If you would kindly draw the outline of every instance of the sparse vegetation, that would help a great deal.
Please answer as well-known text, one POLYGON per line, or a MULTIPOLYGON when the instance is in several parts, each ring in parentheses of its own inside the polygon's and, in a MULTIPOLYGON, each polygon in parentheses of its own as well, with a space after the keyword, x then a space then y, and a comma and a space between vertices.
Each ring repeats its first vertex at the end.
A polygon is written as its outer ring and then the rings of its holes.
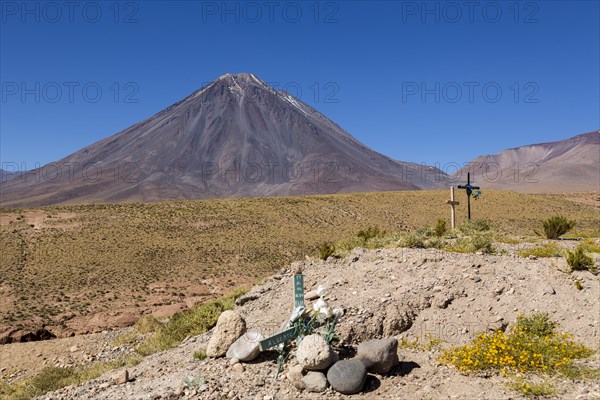
POLYGON ((446 221, 443 219, 438 219, 435 226, 434 230, 435 234, 437 237, 441 237, 446 234, 447 230, 447 228, 446 221))
POLYGON ((327 260, 327 259, 335 254, 335 245, 329 242, 325 242, 320 246, 319 251, 319 258, 323 260, 327 260))
POLYGON ((555 243, 546 243, 533 247, 529 247, 524 249, 519 252, 519 256, 524 257, 534 256, 537 257, 561 257, 564 251, 555 243))
MULTIPOLYGON (((542 374, 574 374, 572 369, 579 369, 573 361, 586 358, 592 355, 593 351, 581 344, 575 342, 570 334, 556 332, 556 324, 550 321, 547 314, 539 313, 527 317, 519 315, 515 326, 508 332, 498 331, 491 333, 483 333, 476 337, 471 344, 447 349, 440 358, 443 363, 453 365, 463 372, 470 373, 485 370, 495 370, 506 376, 525 373, 542 374)), ((552 389, 545 382, 537 385, 528 382, 517 382, 515 388, 526 394, 545 393, 552 389)))
POLYGON ((0 381, 0 400, 29 400, 69 385, 82 383, 98 377, 108 371, 123 367, 130 367, 140 363, 141 357, 139 356, 124 357, 110 362, 100 362, 85 366, 68 368, 51 367, 47 367, 31 378, 11 384, 5 384, 0 381))
MULTIPOLYGON (((126 307, 149 307, 152 299, 159 292, 167 305, 202 293, 208 278, 221 293, 259 281, 283 265, 315 252, 325 240, 335 244, 337 255, 358 246, 369 248, 399 246, 406 233, 445 216, 446 191, 409 191, 259 199, 234 199, 145 203, 72 205, 34 209, 0 209, 0 278, 8 293, 18 293, 18 298, 9 297, 9 305, 0 311, 0 322, 26 329, 35 329, 41 325, 60 326, 64 315, 75 314, 75 319, 126 307), (367 244, 355 234, 369 226, 391 233, 369 239, 367 244), (36 229, 28 227, 35 221, 36 229)), ((484 202, 478 205, 475 215, 493 222, 496 232, 508 235, 526 235, 539 220, 561 212, 578 221, 580 236, 598 237, 597 212, 593 207, 550 196, 488 191, 484 202)), ((443 247, 455 231, 439 239, 418 237, 408 238, 406 245, 417 246, 434 247, 443 247)), ((466 214, 466 205, 461 203, 457 208, 458 217, 466 214)))
POLYGON ((579 246, 572 251, 567 251, 566 256, 567 263, 572 271, 581 270, 588 270, 594 273, 596 272, 593 259, 585 253, 583 247, 579 246))
MULTIPOLYGON (((543 227, 543 232, 544 236, 548 239, 558 239, 565 234, 575 227, 576 222, 572 220, 568 220, 565 216, 561 215, 556 215, 549 218, 542 223, 543 227)), ((534 230, 535 233, 541 236, 541 233, 536 230, 534 230)))
POLYGON ((495 251, 493 244, 495 233, 490 222, 486 220, 477 220, 467 222, 458 226, 455 231, 457 236, 455 243, 444 248, 448 251, 466 253, 470 253, 481 252, 489 254, 493 253, 495 251))
POLYGON ((156 332, 147 338, 135 349, 139 354, 144 356, 175 347, 183 341, 186 337, 200 334, 205 332, 215 325, 220 314, 224 311, 233 308, 235 299, 245 293, 245 290, 237 290, 232 293, 219 299, 197 306, 190 310, 183 311, 175 315, 166 323, 161 325, 156 332))
POLYGON ((386 232, 384 231, 380 231, 379 227, 375 226, 371 227, 369 227, 365 230, 360 230, 356 237, 358 237, 362 239, 364 244, 366 245, 369 239, 376 238, 381 238, 385 236, 386 232))
POLYGON ((207 356, 205 352, 203 351, 196 351, 198 352, 194 352, 193 357, 194 359, 203 360, 207 358, 207 356))
POLYGON ((581 290, 583 289, 583 286, 582 286, 580 281, 579 280, 575 280, 574 284, 576 289, 580 291, 581 290))

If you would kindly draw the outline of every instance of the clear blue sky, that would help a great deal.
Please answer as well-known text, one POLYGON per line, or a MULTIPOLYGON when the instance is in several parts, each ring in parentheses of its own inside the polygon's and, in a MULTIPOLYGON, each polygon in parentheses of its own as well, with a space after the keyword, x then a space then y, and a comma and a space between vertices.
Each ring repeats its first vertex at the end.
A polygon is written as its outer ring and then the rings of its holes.
POLYGON ((0 72, 2 81, 0 161, 26 163, 27 168, 57 160, 83 147, 123 129, 163 109, 226 72, 252 72, 279 88, 286 87, 291 93, 301 91, 301 99, 321 111, 371 148, 400 160, 429 163, 465 162, 478 155, 494 153, 509 147, 561 139, 600 128, 600 14, 598 1, 541 1, 537 2, 481 1, 471 9, 468 2, 378 2, 374 1, 236 2, 207 1, 75 2, 72 7, 60 2, 2 1, 0 72))

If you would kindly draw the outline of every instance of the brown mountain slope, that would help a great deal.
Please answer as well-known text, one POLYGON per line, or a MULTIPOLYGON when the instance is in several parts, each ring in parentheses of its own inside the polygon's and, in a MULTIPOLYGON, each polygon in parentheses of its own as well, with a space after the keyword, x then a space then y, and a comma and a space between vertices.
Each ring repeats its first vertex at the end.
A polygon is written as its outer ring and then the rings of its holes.
POLYGON ((119 133, 89 146, 57 162, 12 179, 1 185, 0 206, 34 206, 67 203, 150 201, 172 199, 197 199, 221 197, 249 197, 415 189, 440 187, 435 178, 445 181, 446 175, 436 169, 393 160, 369 149, 323 115, 285 92, 275 91, 253 74, 226 74, 186 98, 151 117, 119 133))
POLYGON ((567 192, 600 191, 600 131, 594 131, 561 141, 530 145, 505 150, 497 154, 477 157, 465 167, 453 175, 453 178, 465 179, 467 170, 471 171, 472 180, 477 184, 488 189, 497 189, 536 193, 551 192, 567 192))

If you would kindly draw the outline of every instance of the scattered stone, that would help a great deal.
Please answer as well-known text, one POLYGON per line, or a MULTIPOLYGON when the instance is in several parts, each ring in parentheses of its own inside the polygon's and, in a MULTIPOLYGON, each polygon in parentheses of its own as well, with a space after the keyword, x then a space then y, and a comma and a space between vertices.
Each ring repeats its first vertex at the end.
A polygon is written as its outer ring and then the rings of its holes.
POLYGON ((238 338, 244 334, 246 327, 245 321, 236 311, 228 310, 222 313, 218 318, 216 326, 208 343, 206 354, 210 357, 219 357, 224 356, 229 348, 238 338))
POLYGON ((301 380, 305 387, 308 392, 320 393, 326 390, 328 385, 327 380, 325 376, 322 372, 313 371, 309 371, 306 376, 304 376, 301 380))
POLYGON ((129 376, 129 372, 126 368, 125 370, 118 371, 114 376, 114 380, 116 384, 124 384, 128 382, 130 378, 129 376))
POLYGON ((357 359, 337 361, 327 372, 327 379, 329 383, 334 390, 343 394, 355 394, 360 392, 364 386, 367 376, 367 370, 363 362, 357 359))
POLYGON ((357 354, 357 358, 361 360, 370 373, 385 374, 398 364, 399 362, 397 351, 398 347, 398 341, 394 338, 386 338, 388 339, 372 340, 359 344, 357 354))
POLYGON ((544 294, 553 295, 556 293, 554 289, 551 285, 547 284, 544 284, 542 287, 542 291, 544 294))
POLYGON ((241 373, 243 373, 245 371, 245 367, 240 363, 235 363, 231 368, 234 372, 241 373))
POLYGON ((298 347, 296 355, 298 361, 301 367, 307 370, 311 370, 315 371, 327 369, 332 363, 334 359, 334 353, 330 346, 326 342, 324 338, 319 334, 313 334, 305 337, 298 347))
POLYGON ((477 282, 481 282, 481 278, 479 276, 475 276, 474 278, 474 282, 479 283, 477 282))
POLYGON ((245 362, 251 361, 257 358, 260 353, 259 343, 264 339, 263 335, 260 333, 251 331, 245 333, 232 344, 227 351, 226 356, 228 358, 234 358, 240 361, 245 362))
POLYGON ((77 352, 79 349, 77 345, 73 345, 73 346, 69 348, 69 351, 72 353, 77 352))

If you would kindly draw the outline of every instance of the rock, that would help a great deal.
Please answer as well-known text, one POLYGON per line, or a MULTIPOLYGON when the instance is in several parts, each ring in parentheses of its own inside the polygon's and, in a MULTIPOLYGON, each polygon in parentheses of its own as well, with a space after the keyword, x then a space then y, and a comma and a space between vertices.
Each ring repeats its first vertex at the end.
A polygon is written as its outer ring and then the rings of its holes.
POLYGON ((548 284, 544 284, 542 287, 542 292, 545 294, 553 295, 556 293, 554 289, 551 285, 548 284))
POLYGON ((291 367, 290 368, 286 376, 290 382, 295 388, 299 390, 303 390, 305 388, 304 381, 303 383, 302 379, 304 376, 303 372, 303 368, 299 365, 295 365, 291 367))
POLYGON ((390 336, 399 334, 411 328, 415 317, 414 310, 407 308, 400 308, 394 304, 388 304, 385 309, 385 317, 382 322, 382 332, 377 332, 386 336, 390 336))
POLYGON ((334 390, 343 394, 355 394, 361 391, 365 383, 367 376, 367 370, 363 362, 357 359, 337 361, 327 372, 327 379, 329 383, 334 390))
POLYGON ((304 297, 305 297, 305 300, 309 300, 309 301, 318 299, 320 297, 316 290, 312 290, 308 292, 307 292, 304 297))
POLYGON ((296 355, 298 361, 301 367, 307 370, 311 370, 315 371, 327 369, 332 363, 334 359, 334 353, 330 346, 326 342, 324 338, 319 334, 313 334, 305 337, 298 347, 296 355))
POLYGON ((72 353, 77 352, 79 349, 77 345, 74 345, 70 347, 69 351, 72 353))
POLYGON ((235 302, 236 305, 241 306, 247 303, 248 302, 258 299, 260 296, 260 294, 256 292, 250 292, 237 298, 235 302))
POLYGON ((126 369, 116 373, 113 378, 116 384, 123 384, 128 382, 129 380, 129 371, 126 369))
POLYGON ((244 366, 240 363, 235 363, 231 368, 234 372, 241 373, 243 373, 245 370, 244 366))
POLYGON ((474 282, 479 283, 477 282, 481 282, 481 278, 479 276, 475 276, 474 278, 474 282))
POLYGON ((320 393, 326 390, 328 385, 327 380, 325 376, 322 372, 313 371, 309 371, 306 376, 302 377, 302 382, 308 392, 320 393))
POLYGON ((394 338, 386 338, 388 339, 372 340, 359 344, 357 354, 357 358, 363 362, 369 372, 380 374, 385 374, 391 369, 399 363, 397 351, 398 347, 398 341, 394 338))
POLYGON ((210 357, 219 357, 224 356, 231 345, 241 336, 245 333, 246 325, 244 320, 237 312, 230 310, 226 310, 219 317, 215 328, 207 346, 206 354, 210 357))
POLYGON ((259 344, 264 338, 261 333, 250 331, 252 332, 247 332, 236 340, 229 348, 226 353, 226 358, 235 358, 242 362, 246 362, 254 360, 259 356, 260 352, 259 344))

